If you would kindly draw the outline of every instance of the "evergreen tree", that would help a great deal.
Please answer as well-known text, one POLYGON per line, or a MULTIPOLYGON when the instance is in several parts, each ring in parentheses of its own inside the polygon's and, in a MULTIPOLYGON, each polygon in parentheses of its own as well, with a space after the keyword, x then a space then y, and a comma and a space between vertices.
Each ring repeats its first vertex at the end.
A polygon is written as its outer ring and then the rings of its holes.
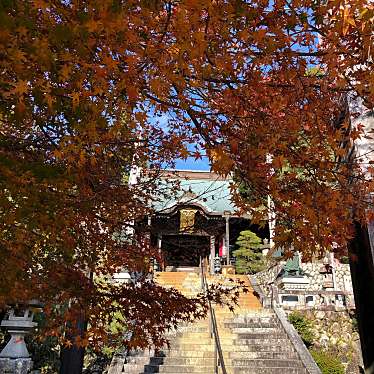
POLYGON ((240 274, 253 274, 258 272, 264 269, 266 264, 264 257, 262 253, 262 243, 261 239, 256 234, 249 230, 246 230, 241 232, 236 242, 238 249, 233 252, 233 253, 236 258, 236 272, 240 274))

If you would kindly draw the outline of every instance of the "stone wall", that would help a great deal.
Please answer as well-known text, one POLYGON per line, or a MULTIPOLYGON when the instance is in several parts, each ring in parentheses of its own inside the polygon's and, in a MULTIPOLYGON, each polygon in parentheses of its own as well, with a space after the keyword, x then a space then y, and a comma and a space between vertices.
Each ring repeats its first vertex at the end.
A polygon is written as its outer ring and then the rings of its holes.
MULTIPOLYGON (((320 263, 302 263, 301 267, 306 274, 306 276, 311 280, 306 290, 318 290, 323 289, 324 282, 326 281, 326 275, 320 272, 322 266, 324 265, 320 263)), ((345 264, 337 263, 334 268, 335 274, 336 290, 352 293, 352 286, 350 270, 349 265, 345 264)))
POLYGON ((264 271, 255 274, 257 285, 261 288, 261 292, 268 298, 273 299, 274 303, 278 304, 287 309, 316 309, 327 310, 354 309, 355 307, 349 265, 340 263, 336 260, 334 264, 333 274, 328 272, 326 266, 322 263, 302 263, 301 267, 305 274, 303 277, 277 277, 282 269, 284 261, 264 271), (335 283, 335 288, 333 288, 333 279, 335 283))
POLYGON ((300 287, 295 287, 291 283, 292 288, 286 288, 287 277, 277 277, 285 262, 280 263, 265 271, 258 273, 253 277, 259 288, 259 293, 266 297, 268 306, 280 305, 288 315, 295 309, 312 321, 314 336, 314 347, 323 351, 328 351, 336 355, 345 366, 347 374, 360 374, 359 368, 362 364, 359 336, 355 326, 354 311, 354 301, 349 264, 342 264, 334 260, 334 274, 327 273, 325 263, 302 263, 301 268, 305 273, 304 277, 288 278, 295 282, 300 278, 300 287), (281 302, 287 297, 297 297, 298 302, 281 302), (332 281, 334 275, 335 289, 327 287, 332 281), (313 296, 313 304, 306 302, 313 296), (343 296, 344 303, 339 302, 343 296), (269 302, 272 297, 273 303, 269 302))
POLYGON ((284 263, 282 262, 268 269, 258 273, 255 276, 257 281, 257 285, 259 286, 266 297, 271 297, 272 294, 271 285, 275 280, 282 268, 284 263))
POLYGON ((359 373, 359 368, 362 364, 359 335, 355 325, 355 319, 346 311, 332 311, 310 310, 302 312, 312 322, 314 337, 314 346, 320 348, 321 350, 334 352, 345 365, 346 367, 346 373, 353 374, 359 373))

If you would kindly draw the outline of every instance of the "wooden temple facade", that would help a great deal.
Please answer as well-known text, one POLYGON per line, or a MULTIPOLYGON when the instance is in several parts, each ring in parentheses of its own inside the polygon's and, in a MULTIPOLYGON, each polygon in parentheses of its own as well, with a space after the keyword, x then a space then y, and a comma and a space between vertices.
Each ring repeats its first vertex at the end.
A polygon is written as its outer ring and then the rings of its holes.
MULTIPOLYGON (((250 228, 250 221, 248 216, 237 216, 235 208, 230 199, 230 179, 222 177, 212 172, 192 171, 167 171, 163 177, 166 184, 178 181, 179 187, 170 197, 161 199, 154 205, 154 215, 149 219, 148 226, 150 230, 152 244, 158 247, 162 258, 162 263, 158 265, 158 270, 180 270, 198 267, 201 260, 209 262, 209 267, 213 272, 215 260, 219 259, 222 264, 229 264, 232 256, 232 249, 240 232, 250 228)), ((261 236, 266 237, 265 231, 261 236)))

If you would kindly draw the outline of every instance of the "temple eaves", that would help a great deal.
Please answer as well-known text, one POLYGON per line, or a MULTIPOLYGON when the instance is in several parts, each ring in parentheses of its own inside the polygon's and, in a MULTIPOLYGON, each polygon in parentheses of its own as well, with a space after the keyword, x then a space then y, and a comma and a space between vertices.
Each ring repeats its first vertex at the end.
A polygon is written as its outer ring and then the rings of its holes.
POLYGON ((209 215, 222 216, 228 214, 233 216, 237 216, 237 209, 231 200, 230 186, 232 182, 231 176, 224 177, 212 172, 206 171, 176 170, 166 170, 161 173, 161 181, 166 191, 170 183, 170 195, 166 194, 153 203, 153 207, 158 214, 169 214, 176 210, 181 206, 194 206, 202 210, 209 215), (172 186, 173 181, 178 181, 179 186, 174 192, 172 186))

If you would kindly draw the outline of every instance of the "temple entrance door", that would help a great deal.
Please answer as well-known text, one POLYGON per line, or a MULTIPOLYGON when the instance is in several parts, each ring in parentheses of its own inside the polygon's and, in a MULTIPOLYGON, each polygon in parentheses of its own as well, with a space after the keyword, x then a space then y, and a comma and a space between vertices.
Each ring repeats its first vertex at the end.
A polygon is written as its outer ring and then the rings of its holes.
POLYGON ((162 253, 163 251, 166 266, 181 267, 198 267, 200 264, 200 257, 208 257, 210 249, 209 244, 209 236, 185 235, 163 235, 162 240, 162 253))

